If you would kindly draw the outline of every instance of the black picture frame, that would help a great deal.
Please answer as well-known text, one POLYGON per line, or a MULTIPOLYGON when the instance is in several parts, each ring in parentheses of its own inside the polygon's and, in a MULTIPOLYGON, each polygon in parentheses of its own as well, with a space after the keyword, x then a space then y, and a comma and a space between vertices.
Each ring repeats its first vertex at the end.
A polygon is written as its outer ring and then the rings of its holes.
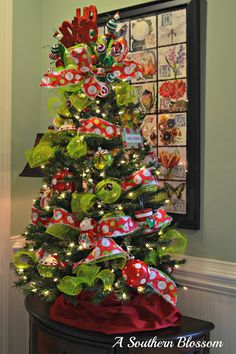
POLYGON ((119 10, 120 16, 122 21, 135 19, 174 10, 186 8, 187 34, 187 83, 188 81, 187 90, 188 103, 187 116, 187 142, 186 146, 187 154, 187 168, 188 172, 186 178, 186 196, 187 194, 186 214, 169 213, 180 228, 191 229, 200 229, 200 151, 201 141, 200 136, 202 107, 201 106, 201 58, 204 54, 199 52, 203 47, 201 42, 204 42, 204 30, 200 27, 204 22, 201 17, 204 17, 204 0, 160 0, 147 3, 141 4, 121 9, 117 9, 109 13, 103 13, 98 16, 98 26, 105 26, 110 16, 112 17, 119 10))

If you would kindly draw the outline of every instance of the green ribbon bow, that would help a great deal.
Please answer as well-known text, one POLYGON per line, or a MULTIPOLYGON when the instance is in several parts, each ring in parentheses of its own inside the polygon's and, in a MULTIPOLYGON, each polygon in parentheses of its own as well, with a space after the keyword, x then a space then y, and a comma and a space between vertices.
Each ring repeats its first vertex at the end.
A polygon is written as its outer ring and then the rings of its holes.
POLYGON ((57 287, 62 292, 68 295, 74 296, 79 294, 82 290, 84 284, 90 287, 94 286, 96 282, 100 279, 103 283, 103 287, 105 291, 110 289, 115 279, 114 273, 107 269, 100 271, 101 267, 97 266, 81 265, 74 271, 76 274, 76 276, 67 276, 63 277, 57 287))

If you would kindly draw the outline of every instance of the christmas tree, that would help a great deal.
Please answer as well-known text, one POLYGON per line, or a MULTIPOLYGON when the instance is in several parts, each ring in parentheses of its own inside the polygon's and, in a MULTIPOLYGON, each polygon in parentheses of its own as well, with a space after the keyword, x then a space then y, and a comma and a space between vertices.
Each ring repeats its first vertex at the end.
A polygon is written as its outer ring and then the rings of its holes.
POLYGON ((130 80, 144 78, 143 66, 129 59, 124 26, 117 32, 118 13, 107 22, 105 35, 98 36, 97 13, 95 6, 84 8, 83 16, 78 8, 73 22, 64 21, 59 30, 54 34, 55 42, 49 55, 52 62, 50 68, 44 75, 40 85, 51 88, 52 95, 49 99, 49 111, 54 117, 52 124, 45 133, 36 147, 26 152, 26 158, 32 168, 41 166, 45 176, 40 192, 33 202, 31 222, 23 235, 26 240, 25 247, 14 254, 14 265, 18 278, 16 286, 21 288, 24 294, 35 294, 48 301, 53 301, 61 294, 75 303, 80 293, 91 293, 93 303, 100 303, 108 294, 113 294, 121 301, 129 300, 131 294, 158 294, 172 305, 176 305, 176 285, 171 272, 184 260, 172 258, 176 255, 183 254, 186 247, 186 238, 182 233, 173 228, 172 219, 166 212, 167 195, 158 182, 160 167, 154 151, 144 139, 140 128, 143 117, 142 105, 148 104, 149 97, 138 97, 135 87, 130 84, 130 80))

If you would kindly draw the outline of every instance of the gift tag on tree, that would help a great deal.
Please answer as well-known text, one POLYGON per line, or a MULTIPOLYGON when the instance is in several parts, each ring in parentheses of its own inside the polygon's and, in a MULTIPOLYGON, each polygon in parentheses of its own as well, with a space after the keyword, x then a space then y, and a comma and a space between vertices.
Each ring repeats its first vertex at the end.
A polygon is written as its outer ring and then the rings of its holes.
POLYGON ((128 150, 129 149, 133 148, 135 149, 139 149, 143 147, 143 139, 139 128, 123 128, 121 132, 122 132, 122 136, 123 144, 124 148, 128 150))

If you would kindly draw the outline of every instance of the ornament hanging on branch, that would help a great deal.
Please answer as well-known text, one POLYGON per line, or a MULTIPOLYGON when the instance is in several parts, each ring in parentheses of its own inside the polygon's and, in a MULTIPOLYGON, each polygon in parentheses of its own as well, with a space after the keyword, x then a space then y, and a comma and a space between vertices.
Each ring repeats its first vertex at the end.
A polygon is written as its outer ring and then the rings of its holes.
POLYGON ((102 170, 112 165, 113 161, 113 157, 112 156, 109 152, 109 151, 100 147, 99 147, 97 151, 94 153, 93 162, 95 168, 99 170, 102 170))
POLYGON ((39 260, 37 268, 39 275, 44 278, 52 278, 54 274, 54 270, 58 265, 58 261, 54 255, 50 254, 44 250, 41 249, 36 252, 36 255, 39 260))
POLYGON ((128 285, 132 287, 137 288, 146 284, 149 278, 149 269, 146 263, 140 260, 134 259, 130 260, 128 260, 125 266, 122 270, 122 275, 128 285))
POLYGON ((95 192, 98 199, 99 199, 105 203, 108 204, 113 203, 118 200, 121 194, 121 188, 120 186, 115 180, 111 179, 105 179, 97 184, 95 192))
POLYGON ((55 192, 63 192, 65 191, 70 192, 74 192, 75 190, 75 182, 70 180, 74 178, 74 175, 68 170, 70 169, 64 169, 55 173, 52 178, 52 187, 55 192))

